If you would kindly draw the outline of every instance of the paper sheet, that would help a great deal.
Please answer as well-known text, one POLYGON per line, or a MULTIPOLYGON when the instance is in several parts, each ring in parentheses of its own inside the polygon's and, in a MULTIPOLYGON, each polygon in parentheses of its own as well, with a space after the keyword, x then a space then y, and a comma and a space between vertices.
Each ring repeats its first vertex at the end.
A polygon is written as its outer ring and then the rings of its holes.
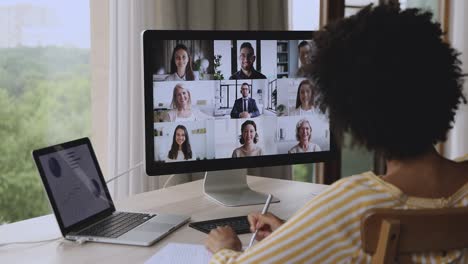
POLYGON ((170 243, 162 249, 145 262, 145 264, 168 264, 191 263, 195 264, 200 263, 206 264, 210 261, 212 254, 206 249, 204 245, 194 244, 170 243))

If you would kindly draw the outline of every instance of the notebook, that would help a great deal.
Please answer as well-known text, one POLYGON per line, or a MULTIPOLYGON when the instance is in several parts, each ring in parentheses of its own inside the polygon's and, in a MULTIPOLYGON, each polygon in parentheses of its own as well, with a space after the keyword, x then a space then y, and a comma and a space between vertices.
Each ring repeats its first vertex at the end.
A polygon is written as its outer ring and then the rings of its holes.
POLYGON ((189 216, 148 213, 118 212, 115 208, 91 144, 88 137, 32 151, 33 157, 41 178, 50 203, 63 236, 67 239, 74 240, 133 245, 148 246, 161 239, 179 227, 188 222, 189 216))

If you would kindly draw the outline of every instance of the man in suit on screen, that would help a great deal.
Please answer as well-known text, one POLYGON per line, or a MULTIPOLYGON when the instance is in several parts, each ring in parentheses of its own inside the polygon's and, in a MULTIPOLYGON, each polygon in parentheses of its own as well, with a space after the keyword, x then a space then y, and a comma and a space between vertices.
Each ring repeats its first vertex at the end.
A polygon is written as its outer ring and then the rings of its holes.
POLYGON ((248 83, 243 83, 241 86, 241 91, 242 97, 236 100, 234 104, 233 108, 231 112, 231 118, 251 118, 259 116, 260 114, 259 110, 256 103, 255 99, 249 98, 249 93, 250 89, 248 83))

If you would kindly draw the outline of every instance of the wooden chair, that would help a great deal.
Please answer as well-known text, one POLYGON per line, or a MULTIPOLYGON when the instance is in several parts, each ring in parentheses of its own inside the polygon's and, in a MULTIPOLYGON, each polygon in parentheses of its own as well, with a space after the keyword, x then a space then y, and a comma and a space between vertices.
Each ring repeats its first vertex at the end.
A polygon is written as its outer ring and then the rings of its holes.
POLYGON ((363 217, 361 221, 361 237, 363 250, 368 254, 372 255, 372 263, 411 263, 410 253, 418 253, 431 251, 436 252, 447 252, 448 250, 457 249, 468 248, 468 208, 446 208, 442 209, 399 210, 393 209, 373 209, 367 212, 363 217))

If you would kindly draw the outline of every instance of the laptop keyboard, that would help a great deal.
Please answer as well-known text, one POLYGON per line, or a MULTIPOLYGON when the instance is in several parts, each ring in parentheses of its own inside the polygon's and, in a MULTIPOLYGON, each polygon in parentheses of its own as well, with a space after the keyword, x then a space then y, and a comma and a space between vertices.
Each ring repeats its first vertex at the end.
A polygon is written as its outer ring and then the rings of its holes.
POLYGON ((83 236, 96 236, 101 237, 116 238, 154 217, 154 215, 138 213, 134 213, 118 212, 106 218, 100 222, 86 229, 79 232, 78 235, 83 236))
POLYGON ((193 222, 189 224, 189 226, 203 232, 208 233, 213 229, 219 226, 231 226, 234 231, 238 234, 242 234, 251 233, 250 228, 250 224, 249 224, 247 216, 240 216, 238 217, 233 217, 218 219, 211 220, 198 222, 193 222))

